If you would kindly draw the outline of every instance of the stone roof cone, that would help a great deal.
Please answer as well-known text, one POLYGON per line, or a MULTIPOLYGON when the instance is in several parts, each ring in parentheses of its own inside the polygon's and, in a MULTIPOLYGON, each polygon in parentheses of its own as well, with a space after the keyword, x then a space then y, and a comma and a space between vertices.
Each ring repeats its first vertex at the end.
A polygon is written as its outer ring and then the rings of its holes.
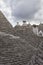
POLYGON ((0 30, 1 32, 12 33, 13 26, 12 28, 12 26, 9 22, 1 11, 0 12, 0 30))
POLYGON ((32 58, 29 64, 27 65, 43 65, 43 41, 39 46, 38 50, 37 51, 36 55, 32 56, 32 58))

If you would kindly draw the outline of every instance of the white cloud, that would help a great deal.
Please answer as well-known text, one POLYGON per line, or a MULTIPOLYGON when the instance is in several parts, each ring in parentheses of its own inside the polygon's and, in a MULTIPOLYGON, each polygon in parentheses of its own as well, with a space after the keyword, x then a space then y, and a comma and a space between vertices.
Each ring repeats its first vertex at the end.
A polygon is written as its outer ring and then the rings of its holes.
POLYGON ((43 0, 40 0, 40 8, 38 12, 34 15, 34 19, 40 21, 38 22, 42 22, 43 24, 43 0))
MULTIPOLYGON (((43 0, 0 0, 0 8, 4 13, 10 22, 11 23, 13 24, 11 25, 15 25, 16 23, 16 21, 26 20, 25 19, 27 20, 32 19, 33 20, 34 18, 34 20, 40 20, 39 19, 43 21, 42 18, 43 20, 43 0)), ((34 21, 37 23, 39 23, 39 21, 38 22, 34 21)), ((33 21, 30 22, 32 23, 33 21)))

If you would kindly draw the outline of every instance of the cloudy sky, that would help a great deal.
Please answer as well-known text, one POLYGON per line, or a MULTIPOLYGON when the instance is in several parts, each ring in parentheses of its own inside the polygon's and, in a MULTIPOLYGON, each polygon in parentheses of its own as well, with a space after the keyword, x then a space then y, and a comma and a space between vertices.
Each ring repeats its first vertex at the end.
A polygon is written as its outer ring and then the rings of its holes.
POLYGON ((33 23, 40 24, 38 23, 43 22, 43 0, 0 0, 0 9, 4 14, 13 26, 17 23, 15 22, 18 22, 18 20, 21 24, 21 21, 25 20, 31 23, 32 25, 33 23))

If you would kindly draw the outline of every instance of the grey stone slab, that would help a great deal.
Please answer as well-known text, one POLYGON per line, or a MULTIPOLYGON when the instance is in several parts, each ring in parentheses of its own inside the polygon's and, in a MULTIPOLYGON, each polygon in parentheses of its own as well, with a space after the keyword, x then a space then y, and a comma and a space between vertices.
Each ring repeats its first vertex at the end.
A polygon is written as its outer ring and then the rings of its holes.
POLYGON ((0 64, 0 65, 4 65, 5 64, 0 64))
POLYGON ((7 63, 4 65, 11 65, 11 63, 7 63))

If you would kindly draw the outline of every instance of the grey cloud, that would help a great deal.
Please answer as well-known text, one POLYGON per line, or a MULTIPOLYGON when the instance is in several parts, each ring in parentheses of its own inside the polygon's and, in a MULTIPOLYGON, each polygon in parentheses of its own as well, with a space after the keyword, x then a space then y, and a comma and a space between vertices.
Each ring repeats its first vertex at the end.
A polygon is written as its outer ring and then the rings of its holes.
MULTIPOLYGON (((11 16, 14 21, 17 22, 15 21, 26 20, 33 19, 34 18, 34 14, 39 10, 40 6, 40 0, 4 0, 4 1, 6 4, 6 6, 11 8, 11 12, 12 12, 11 16)), ((7 12, 6 11, 6 13, 7 13, 7 12)))
MULTIPOLYGON (((39 10, 39 0, 21 0, 23 1, 20 0, 19 1, 16 5, 15 8, 11 9, 13 10, 13 14, 12 12, 13 16, 14 16, 19 19, 28 19, 33 17, 35 13, 39 10)), ((14 3, 13 2, 13 4, 14 4, 14 3)))
POLYGON ((39 9, 40 0, 12 0, 14 1, 10 0, 6 0, 8 1, 4 0, 6 3, 7 1, 7 3, 11 8, 12 12, 12 16, 13 16, 18 19, 22 19, 20 20, 25 19, 29 19, 33 18, 34 15, 39 9))

